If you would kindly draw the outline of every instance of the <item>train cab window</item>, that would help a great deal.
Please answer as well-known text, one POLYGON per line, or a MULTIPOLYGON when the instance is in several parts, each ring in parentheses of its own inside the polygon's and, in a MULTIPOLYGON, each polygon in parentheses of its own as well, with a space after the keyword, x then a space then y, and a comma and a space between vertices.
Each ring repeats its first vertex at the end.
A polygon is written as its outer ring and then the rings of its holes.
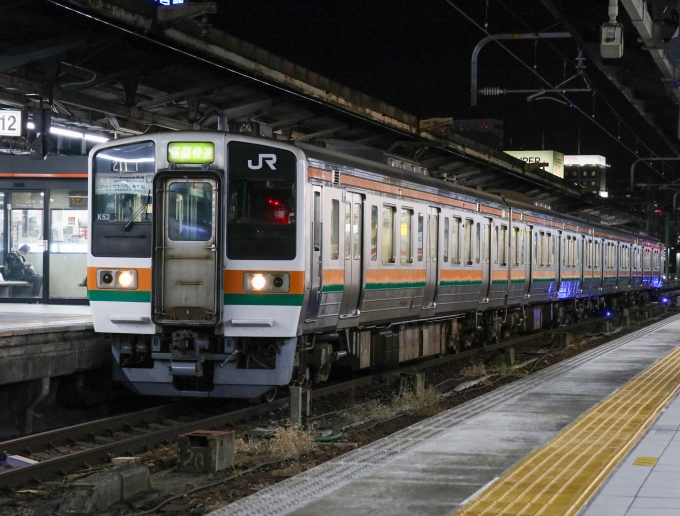
POLYGON ((383 206, 382 227, 382 237, 381 241, 382 247, 382 264, 390 264, 395 263, 394 241, 393 237, 394 233, 394 223, 396 208, 388 206, 383 206))
POLYGON ((422 213, 419 213, 418 216, 417 241, 417 250, 416 248, 417 255, 418 262, 422 262, 423 260, 424 230, 424 217, 422 213))
POLYGON ((93 189, 92 196, 92 255, 97 256, 120 257, 151 257, 152 192, 153 177, 156 171, 155 162, 155 146, 153 142, 146 141, 109 147, 98 152, 92 158, 93 189), (147 238, 126 238, 124 242, 114 236, 126 237, 126 233, 120 230, 129 222, 136 223, 129 228, 136 234, 147 238))
POLYGON ((429 222, 428 235, 428 246, 429 250, 428 257, 428 261, 435 262, 437 261, 438 237, 438 220, 439 216, 435 214, 433 215, 428 215, 429 222))
POLYGON ((460 264, 460 229, 461 219, 457 218, 452 218, 451 239, 451 264, 460 264))
POLYGON ((377 250, 378 228, 378 206, 372 206, 371 209, 371 261, 377 261, 377 250))
POLYGON ((413 264, 413 249, 412 228, 411 230, 413 211, 409 209, 402 209, 401 212, 400 241, 400 262, 402 265, 413 264))
POLYGON ((507 265, 506 252, 507 254, 507 226, 500 226, 499 230, 498 251, 498 261, 500 265, 505 266, 507 265))
POLYGON ((227 258, 234 260, 293 260, 296 255, 296 238, 297 186, 296 177, 298 161, 294 153, 272 147, 241 142, 230 142, 228 146, 227 231, 227 258), (252 163, 258 163, 264 153, 275 156, 275 167, 271 165, 264 165, 257 169, 252 168, 252 163))
POLYGON ((339 260, 339 226, 340 228, 339 219, 340 218, 339 211, 339 200, 333 199, 331 203, 331 222, 330 245, 330 260, 339 260))
POLYGON ((444 230, 443 234, 444 238, 443 245, 443 260, 446 264, 448 262, 449 252, 449 218, 445 216, 444 221, 444 230))
POLYGON ((472 235, 473 221, 471 220, 465 220, 465 225, 464 229, 465 231, 463 243, 464 247, 463 252, 465 265, 472 265, 473 261, 473 257, 472 253, 473 247, 472 235))
POLYGON ((351 204, 348 201, 345 205, 344 244, 344 256, 345 260, 350 260, 351 250, 351 235, 352 231, 351 227, 352 223, 351 204))
POLYGON ((352 243, 353 251, 352 255, 354 260, 361 260, 362 242, 362 230, 363 226, 362 219, 362 203, 354 203, 353 207, 352 226, 352 243))

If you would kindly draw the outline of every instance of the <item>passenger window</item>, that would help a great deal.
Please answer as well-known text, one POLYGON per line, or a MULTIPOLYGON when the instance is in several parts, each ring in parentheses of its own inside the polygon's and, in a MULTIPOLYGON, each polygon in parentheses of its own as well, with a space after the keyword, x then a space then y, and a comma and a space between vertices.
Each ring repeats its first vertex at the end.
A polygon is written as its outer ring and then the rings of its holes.
POLYGON ((445 263, 448 262, 449 246, 449 218, 445 216, 444 221, 444 231, 443 254, 443 260, 445 263))
POLYGON ((418 261, 421 262, 423 261, 423 255, 424 249, 423 251, 424 240, 423 236, 424 228, 424 217, 422 213, 418 213, 418 224, 417 247, 417 253, 418 261))
POLYGON ((538 257, 539 265, 542 266, 546 265, 546 257, 547 255, 545 241, 545 234, 541 230, 539 239, 538 250, 538 257))
POLYGON ((362 228, 362 203, 354 203, 353 222, 353 260, 361 260, 362 228))
POLYGON ((429 255, 428 260, 433 262, 437 262, 438 232, 438 215, 429 215, 428 217, 430 222, 429 227, 428 233, 429 251, 429 255))
POLYGON ((393 236, 394 221, 396 209, 393 207, 384 206, 383 209, 382 234, 382 264, 388 264, 395 263, 395 258, 393 236))
POLYGON ((351 254, 351 232, 352 234, 351 225, 352 222, 351 217, 351 203, 345 203, 345 235, 344 254, 345 260, 350 260, 351 254))
POLYGON ((511 236, 511 249, 513 260, 512 259, 513 266, 519 266, 519 251, 520 247, 519 236, 519 229, 513 226, 511 236))
POLYGON ((320 251, 321 245, 321 227, 320 204, 320 192, 314 192, 313 203, 313 214, 314 218, 313 227, 314 232, 313 237, 313 241, 314 251, 320 251))
POLYGON ((339 200, 332 200, 331 211, 331 235, 330 256, 331 260, 339 260, 339 200))
POLYGON ((472 240, 472 230, 473 220, 465 220, 465 226, 464 243, 463 241, 464 249, 463 251, 464 255, 464 260, 466 265, 472 265, 473 261, 472 252, 473 245, 472 240))
POLYGON ((413 211, 408 209, 401 209, 401 216, 400 239, 400 263, 404 265, 413 263, 412 242, 411 224, 413 211))
POLYGON ((459 233, 461 221, 461 219, 457 218, 452 218, 452 231, 451 238, 452 242, 451 261, 452 264, 460 264, 460 237, 459 233))
POLYGON ((499 249, 498 258, 500 265, 505 266, 507 265, 506 255, 507 249, 507 226, 501 226, 499 230, 499 249))
POLYGON ((550 240, 549 266, 550 264, 551 266, 555 264, 555 255, 556 239, 556 235, 551 235, 553 236, 549 236, 550 240))
POLYGON ((378 228, 378 206, 372 206, 371 209, 371 261, 377 261, 377 250, 378 228))

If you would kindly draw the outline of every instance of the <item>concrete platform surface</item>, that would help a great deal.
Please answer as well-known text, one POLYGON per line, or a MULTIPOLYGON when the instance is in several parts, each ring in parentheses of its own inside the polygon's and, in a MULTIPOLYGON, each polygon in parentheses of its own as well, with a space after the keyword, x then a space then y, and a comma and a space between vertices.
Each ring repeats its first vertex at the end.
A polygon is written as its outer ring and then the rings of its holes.
MULTIPOLYGON (((210 516, 245 515, 352 515, 427 515, 448 516, 473 499, 511 467, 554 437, 576 419, 680 344, 677 337, 680 332, 680 314, 565 361, 398 432, 391 436, 351 452, 213 512, 210 516)), ((680 458, 676 472, 680 477, 680 458)))
POLYGON ((680 514, 680 397, 676 397, 667 407, 639 442, 602 486, 586 508, 581 512, 581 516, 676 516, 680 514))
POLYGON ((0 337, 32 333, 38 333, 42 330, 49 331, 75 331, 93 328, 90 307, 81 305, 52 305, 9 303, 0 305, 0 337))

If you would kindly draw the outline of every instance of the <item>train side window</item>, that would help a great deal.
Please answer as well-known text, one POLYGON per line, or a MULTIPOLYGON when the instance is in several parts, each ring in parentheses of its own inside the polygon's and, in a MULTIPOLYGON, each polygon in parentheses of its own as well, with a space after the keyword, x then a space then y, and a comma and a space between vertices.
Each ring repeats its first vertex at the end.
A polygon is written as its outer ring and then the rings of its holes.
POLYGON ((351 203, 347 202, 349 203, 345 203, 345 229, 344 236, 345 234, 344 245, 344 256, 345 260, 350 260, 351 254, 351 241, 352 227, 351 229, 352 222, 351 207, 351 203))
POLYGON ((475 248, 475 262, 478 263, 480 262, 480 223, 477 223, 476 226, 475 248))
POLYGON ((445 263, 448 262, 449 244, 449 218, 445 216, 444 221, 444 230, 443 253, 443 260, 445 263))
POLYGON ((423 262, 424 229, 424 217, 422 213, 418 213, 417 244, 417 258, 419 262, 423 262))
POLYGON ((525 230, 521 230, 520 235, 520 264, 524 266, 525 260, 525 230))
MULTIPOLYGON (((493 239, 492 248, 497 250, 494 257, 494 263, 498 265, 499 259, 500 250, 499 241, 499 226, 495 226, 493 233, 493 239)), ((486 247, 485 242, 481 243, 484 250, 486 247)))
POLYGON ((372 206, 371 209, 371 261, 377 261, 377 251, 378 229, 378 206, 372 206))
POLYGON ((452 218, 451 241, 452 245, 451 252, 451 264, 460 264, 460 235, 459 233, 460 229, 461 219, 457 218, 452 218))
POLYGON ((506 252, 507 254, 507 226, 501 226, 499 230, 499 253, 498 258, 500 265, 505 266, 507 265, 506 252))
POLYGON ((320 205, 320 192, 314 192, 313 201, 313 214, 314 218, 313 225, 313 245, 315 251, 320 251, 321 247, 321 228, 320 205))
POLYGON ((353 244, 353 260, 361 260, 362 236, 362 230, 363 226, 362 215, 362 203, 355 203, 354 207, 352 224, 353 244))
POLYGON ((472 234, 473 220, 465 220, 465 226, 464 243, 463 241, 464 249, 464 260, 466 265, 472 265, 473 261, 472 253, 473 245, 472 238, 472 234))
MULTIPOLYGON (((481 262, 487 264, 485 263, 490 263, 491 253, 490 254, 491 231, 491 224, 483 223, 481 227, 482 231, 481 238, 481 243, 480 243, 478 239, 478 252, 481 244, 481 253, 480 251, 477 258, 477 263, 479 263, 481 256, 481 262)), ((477 226, 478 234, 479 232, 479 223, 477 226)))
POLYGON ((382 235, 382 264, 390 264, 395 263, 394 242, 393 236, 394 234, 394 221, 396 208, 387 206, 383 206, 382 235))
POLYGON ((545 244, 545 233, 541 231, 539 240, 538 245, 538 263, 541 267, 545 265, 545 261, 544 261, 546 253, 544 252, 545 244))
POLYGON ((533 248, 534 259, 534 263, 538 265, 542 265, 541 259, 542 257, 541 249, 542 239, 542 233, 540 234, 533 232, 534 243, 533 248))
POLYGON ((331 235, 330 256, 331 260, 339 260, 339 200, 332 200, 331 209, 331 235))
POLYGON ((411 228, 413 211, 409 209, 402 209, 401 212, 400 239, 400 262, 402 265, 413 264, 413 248, 412 230, 411 228))
POLYGON ((600 263, 600 242, 596 240, 594 247, 594 254, 595 252, 594 259, 594 266, 599 269, 600 263))
POLYGON ((518 227, 512 227, 511 240, 511 251, 513 259, 512 260, 513 266, 518 266, 520 263, 520 249, 521 245, 520 240, 520 232, 518 227))
POLYGON ((428 240, 429 246, 429 252, 428 261, 436 262, 438 257, 437 258, 438 238, 438 215, 434 214, 428 216, 429 220, 428 240))
POLYGON ((549 263, 551 266, 555 264, 555 254, 556 240, 556 236, 551 234, 550 239, 550 248, 549 259, 549 263))

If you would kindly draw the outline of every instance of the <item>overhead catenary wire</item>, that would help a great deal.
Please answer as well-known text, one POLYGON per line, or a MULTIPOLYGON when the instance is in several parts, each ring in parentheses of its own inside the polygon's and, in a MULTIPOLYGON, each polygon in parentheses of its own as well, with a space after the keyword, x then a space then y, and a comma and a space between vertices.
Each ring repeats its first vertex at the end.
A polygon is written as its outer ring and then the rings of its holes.
MULTIPOLYGON (((594 84, 592 80, 584 70, 583 75, 586 80, 593 91, 593 94, 599 94, 600 98, 613 114, 616 118, 618 123, 618 130, 617 139, 621 140, 621 127, 622 121, 625 128, 629 131, 632 136, 636 136, 636 133, 619 113, 617 109, 613 107, 606 97, 594 84)), ((522 18, 500 0, 496 0, 496 3, 502 7, 526 28, 530 31, 535 32, 531 26, 522 18)), ((551 49, 565 60, 565 67, 567 62, 575 66, 577 65, 573 60, 558 48, 547 38, 543 43, 551 49)), ((660 157, 648 145, 642 142, 643 147, 649 152, 652 157, 660 157)), ((546 29, 541 30, 538 34, 550 29, 561 23, 559 22, 546 29)), ((645 163, 653 170, 655 170, 652 165, 645 163)), ((635 153, 638 154, 637 144, 637 140, 635 153)), ((671 148, 671 153, 677 153, 671 148)))
MULTIPOLYGON (((577 105, 572 102, 567 96, 560 92, 556 92, 564 101, 568 102, 570 107, 574 109, 592 123, 602 130, 608 136, 631 154, 636 155, 636 153, 595 119, 589 116, 577 105)), ((526 63, 516 54, 511 50, 499 39, 493 39, 492 41, 499 46, 519 63, 533 74, 543 83, 552 88, 552 84, 530 65, 526 63)), ((484 27, 477 22, 461 8, 451 0, 443 0, 479 30, 488 36, 492 36, 484 27)), ((661 177, 667 182, 670 183, 666 177, 657 170, 650 166, 653 171, 661 177)))

